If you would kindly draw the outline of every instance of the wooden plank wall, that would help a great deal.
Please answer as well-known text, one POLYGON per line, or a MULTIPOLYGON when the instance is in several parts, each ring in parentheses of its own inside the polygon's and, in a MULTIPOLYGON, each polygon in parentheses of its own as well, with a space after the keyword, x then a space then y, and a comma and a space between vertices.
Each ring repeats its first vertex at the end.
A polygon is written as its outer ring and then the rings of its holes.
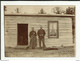
MULTIPOLYGON (((35 17, 21 16, 5 16, 5 46, 8 47, 13 47, 17 46, 17 24, 19 23, 28 24, 28 32, 29 30, 28 35, 31 30, 31 27, 34 27, 36 31, 37 32, 40 27, 40 25, 42 25, 44 30, 46 31, 45 42, 46 46, 48 47, 57 46, 66 45, 66 46, 74 44, 72 43, 73 41, 72 37, 73 39, 72 32, 72 19, 69 17, 35 17), (48 21, 58 21, 59 23, 59 38, 48 38, 48 21)), ((30 39, 29 40, 30 42, 30 39)))

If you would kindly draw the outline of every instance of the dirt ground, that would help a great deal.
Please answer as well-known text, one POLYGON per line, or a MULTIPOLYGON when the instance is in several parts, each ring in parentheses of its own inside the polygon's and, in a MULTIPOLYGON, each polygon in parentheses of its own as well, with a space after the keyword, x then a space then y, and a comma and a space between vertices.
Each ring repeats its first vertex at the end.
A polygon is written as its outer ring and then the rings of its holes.
POLYGON ((58 50, 45 50, 37 48, 36 49, 32 49, 20 48, 14 48, 8 47, 6 48, 5 49, 5 56, 8 57, 75 57, 75 52, 74 47, 66 47, 60 48, 59 46, 58 50))

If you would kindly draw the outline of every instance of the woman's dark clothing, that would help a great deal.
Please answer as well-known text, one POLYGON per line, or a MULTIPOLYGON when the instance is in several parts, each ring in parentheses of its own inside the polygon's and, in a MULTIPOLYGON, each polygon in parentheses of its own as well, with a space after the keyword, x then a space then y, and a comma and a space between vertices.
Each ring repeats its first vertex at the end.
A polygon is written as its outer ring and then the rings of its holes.
POLYGON ((37 40, 36 35, 36 31, 31 31, 29 35, 30 37, 30 46, 33 50, 37 45, 37 40))

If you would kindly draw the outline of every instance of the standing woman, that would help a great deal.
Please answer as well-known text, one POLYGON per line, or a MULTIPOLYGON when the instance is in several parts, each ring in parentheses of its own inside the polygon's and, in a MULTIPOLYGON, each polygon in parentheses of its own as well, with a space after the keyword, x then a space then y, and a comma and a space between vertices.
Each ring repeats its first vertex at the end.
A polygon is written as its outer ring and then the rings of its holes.
POLYGON ((32 49, 36 49, 35 48, 37 45, 37 40, 36 35, 36 31, 34 31, 34 27, 32 27, 32 30, 29 35, 30 37, 30 46, 32 49))

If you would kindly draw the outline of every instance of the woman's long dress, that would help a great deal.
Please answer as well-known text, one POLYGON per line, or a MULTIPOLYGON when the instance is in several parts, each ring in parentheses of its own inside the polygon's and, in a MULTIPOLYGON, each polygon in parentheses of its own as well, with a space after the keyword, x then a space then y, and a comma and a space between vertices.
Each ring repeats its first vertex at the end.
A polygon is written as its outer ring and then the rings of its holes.
POLYGON ((35 31, 31 31, 30 34, 30 46, 33 50, 37 45, 37 43, 36 32, 35 31))

